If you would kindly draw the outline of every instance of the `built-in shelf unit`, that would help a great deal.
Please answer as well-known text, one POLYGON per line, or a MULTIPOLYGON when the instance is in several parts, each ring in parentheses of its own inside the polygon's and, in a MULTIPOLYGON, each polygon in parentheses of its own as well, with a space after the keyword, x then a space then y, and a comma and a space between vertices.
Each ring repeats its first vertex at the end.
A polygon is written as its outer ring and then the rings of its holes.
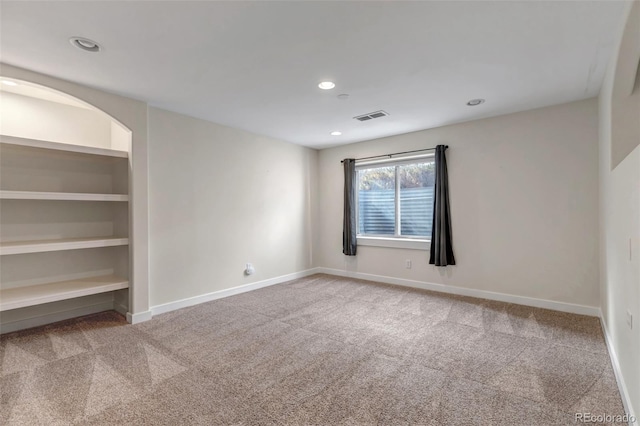
POLYGON ((120 291, 129 287, 129 224, 129 160, 127 151, 10 136, 0 136, 0 311, 6 311, 102 293, 120 291))

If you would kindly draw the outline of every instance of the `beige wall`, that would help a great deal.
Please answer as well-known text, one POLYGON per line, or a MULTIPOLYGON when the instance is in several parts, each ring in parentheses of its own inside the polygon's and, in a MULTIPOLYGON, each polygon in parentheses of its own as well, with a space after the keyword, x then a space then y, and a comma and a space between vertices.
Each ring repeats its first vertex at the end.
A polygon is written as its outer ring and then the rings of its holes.
POLYGON ((598 162, 597 100, 592 99, 583 101, 359 143, 319 151, 320 215, 317 266, 335 269, 501 293, 595 307, 599 305, 598 274, 598 162), (349 157, 356 158, 447 144, 454 250, 458 266, 437 268, 428 264, 428 251, 359 246, 357 257, 344 256, 341 249, 343 180, 340 160, 349 157), (412 269, 405 269, 405 259, 412 259, 412 269))
MULTIPOLYGON (((618 71, 616 64, 629 63, 627 56, 637 57, 632 42, 627 39, 629 32, 621 40, 618 54, 613 56, 600 96, 600 249, 601 271, 601 306, 605 325, 622 373, 625 388, 631 405, 628 409, 640 416, 640 147, 636 146, 633 150, 617 160, 612 157, 620 155, 619 146, 629 146, 623 138, 637 131, 640 126, 640 103, 632 103, 630 92, 623 98, 615 90, 617 76, 627 74, 618 71), (633 329, 626 324, 627 310, 633 314, 633 329), (611 164, 617 164, 612 170, 611 164)), ((629 15, 628 26, 640 27, 640 2, 635 2, 633 13, 629 15)))
POLYGON ((151 306, 158 305, 305 270, 312 267, 312 203, 317 151, 155 108, 150 108, 149 121, 150 151, 150 254, 151 306), (243 274, 246 261, 254 264, 257 273, 248 277, 243 274))
POLYGON ((636 0, 633 9, 629 13, 630 18, 626 21, 619 47, 620 53, 615 60, 615 67, 611 72, 611 84, 606 93, 612 98, 611 107, 612 112, 611 117, 612 124, 611 129, 612 137, 611 141, 610 158, 611 169, 615 168, 630 153, 640 144, 640 97, 640 47, 640 2, 636 0))

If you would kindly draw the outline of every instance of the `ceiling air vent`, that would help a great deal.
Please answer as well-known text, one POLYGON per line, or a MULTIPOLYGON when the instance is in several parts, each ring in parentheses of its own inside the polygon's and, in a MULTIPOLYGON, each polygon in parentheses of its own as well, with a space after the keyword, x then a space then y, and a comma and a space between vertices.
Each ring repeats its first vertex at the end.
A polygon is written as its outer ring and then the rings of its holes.
POLYGON ((386 112, 381 110, 378 111, 377 111, 362 115, 354 117, 354 119, 356 119, 360 121, 366 121, 390 115, 386 112))

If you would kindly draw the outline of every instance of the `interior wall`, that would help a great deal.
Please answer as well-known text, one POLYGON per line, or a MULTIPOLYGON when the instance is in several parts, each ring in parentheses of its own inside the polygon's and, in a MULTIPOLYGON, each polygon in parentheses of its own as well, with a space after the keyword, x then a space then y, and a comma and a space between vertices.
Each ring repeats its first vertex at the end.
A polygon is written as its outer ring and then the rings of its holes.
POLYGON ((598 273, 598 156, 597 100, 590 99, 582 101, 322 150, 319 154, 319 202, 322 210, 318 232, 319 241, 317 266, 343 271, 376 275, 595 307, 599 306, 598 273), (428 251, 360 246, 356 257, 342 255, 342 214, 343 178, 340 160, 432 147, 438 144, 448 144, 447 152, 453 231, 453 242, 457 266, 438 268, 428 264, 428 251), (405 259, 412 260, 412 269, 405 269, 405 259))
POLYGON ((317 151, 155 108, 149 108, 150 211, 150 256, 151 306, 159 305, 305 270, 312 267, 312 219, 317 151), (248 277, 243 274, 247 261, 254 265, 256 273, 248 277))
POLYGON ((111 120, 105 115, 90 109, 67 105, 42 99, 38 99, 8 92, 0 92, 0 133, 4 135, 104 148, 110 148, 111 120))
MULTIPOLYGON (((618 54, 614 56, 607 71, 599 99, 600 139, 600 214, 601 307, 604 323, 622 374, 623 385, 629 401, 631 414, 640 415, 640 145, 636 147, 622 158, 612 170, 611 166, 617 162, 612 158, 620 153, 617 146, 630 146, 631 141, 619 140, 635 133, 640 127, 640 104, 628 98, 635 95, 627 93, 626 98, 615 92, 618 76, 628 74, 617 69, 621 64, 630 63, 626 56, 635 56, 634 42, 627 41, 630 32, 626 31, 620 39, 618 54), (627 311, 633 315, 632 328, 627 323, 627 311)), ((632 12, 628 14, 627 27, 640 28, 640 2, 636 1, 632 12)))
POLYGON ((640 106, 640 2, 636 0, 635 5, 629 14, 630 18, 626 21, 619 47, 621 54, 617 56, 612 75, 611 87, 608 94, 612 99, 611 107, 612 111, 611 141, 610 158, 611 169, 615 168, 630 153, 640 144, 640 117, 638 113, 640 106))

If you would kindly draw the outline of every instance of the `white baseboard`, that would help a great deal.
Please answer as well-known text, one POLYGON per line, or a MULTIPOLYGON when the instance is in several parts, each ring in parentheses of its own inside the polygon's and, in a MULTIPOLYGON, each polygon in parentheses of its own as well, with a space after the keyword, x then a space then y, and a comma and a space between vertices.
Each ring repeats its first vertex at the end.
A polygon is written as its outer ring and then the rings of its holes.
POLYGON ((446 285, 371 274, 320 267, 315 269, 317 273, 323 273, 332 275, 348 277, 397 285, 435 291, 444 293, 460 295, 505 302, 541 308, 584 315, 600 317, 600 308, 594 307, 520 296, 488 291, 446 285))
MULTIPOLYGON (((637 419, 633 408, 625 381, 621 371, 616 351, 611 340, 602 312, 600 312, 600 320, 602 328, 612 365, 612 366, 621 397, 625 411, 630 417, 637 419)), ((628 422, 630 426, 637 426, 637 423, 628 422)))
POLYGON ((156 315, 195 305, 246 292, 281 283, 319 273, 318 267, 269 279, 218 291, 176 301, 150 307, 152 315, 156 315))
POLYGON ((136 324, 147 321, 151 319, 153 315, 151 310, 133 314, 129 312, 126 312, 126 319, 128 323, 132 324, 136 324))
POLYGON ((113 310, 114 306, 113 301, 106 301, 100 303, 83 306, 76 308, 47 314, 6 323, 4 323, 0 326, 2 334, 21 330, 40 326, 77 317, 106 311, 113 310))

